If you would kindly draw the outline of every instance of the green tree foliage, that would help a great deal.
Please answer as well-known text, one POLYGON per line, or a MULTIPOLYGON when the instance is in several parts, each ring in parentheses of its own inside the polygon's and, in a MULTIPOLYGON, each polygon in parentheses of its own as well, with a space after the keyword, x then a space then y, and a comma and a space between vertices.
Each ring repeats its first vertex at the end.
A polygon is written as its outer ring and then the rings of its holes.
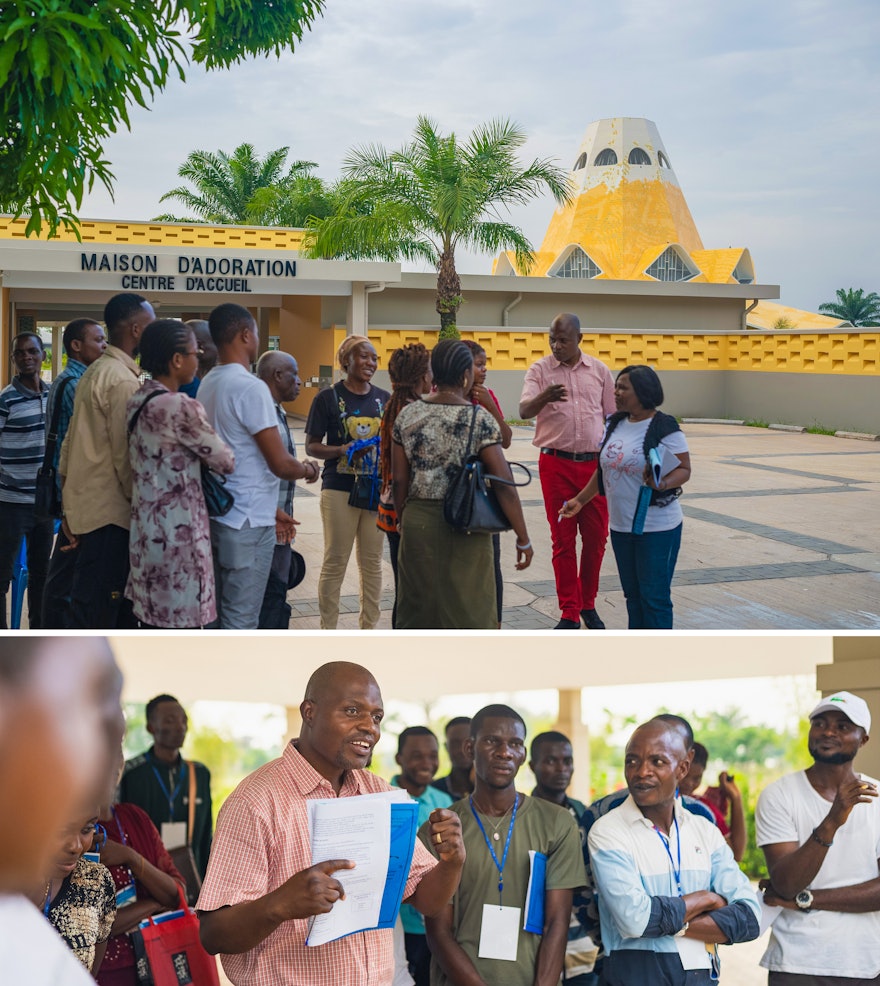
POLYGON ((312 219, 321 219, 333 213, 335 200, 333 189, 328 187, 319 177, 303 173, 284 183, 263 187, 256 190, 247 208, 248 221, 256 225, 302 228, 312 219))
POLYGON ((419 118, 412 140, 397 152, 373 145, 354 149, 344 163, 336 211, 326 218, 310 221, 304 246, 309 257, 425 261, 436 267, 438 274, 436 307, 444 329, 454 322, 462 300, 460 280, 454 263, 457 246, 489 252, 513 249, 519 269, 526 274, 533 261, 532 246, 521 230, 501 216, 501 210, 524 204, 548 190, 559 205, 569 201, 571 191, 565 172, 547 160, 535 160, 523 169, 515 156, 526 140, 524 131, 510 121, 496 120, 477 128, 463 144, 453 134, 441 134, 433 121, 423 116, 419 118))
MULTIPOLYGON (((256 194, 270 190, 280 195, 287 191, 299 179, 306 181, 310 172, 316 165, 312 162, 296 161, 284 172, 285 163, 289 148, 283 147, 270 152, 262 160, 256 153, 252 144, 242 143, 230 155, 223 151, 212 152, 200 150, 192 151, 178 170, 178 175, 190 182, 192 187, 181 185, 161 195, 160 201, 175 200, 185 205, 193 215, 182 217, 166 214, 156 217, 156 221, 242 224, 253 221, 251 208, 256 194)), ((266 225, 281 225, 281 223, 262 223, 266 225)))
POLYGON ((864 289, 836 289, 837 301, 819 304, 818 312, 849 322, 854 326, 875 326, 880 325, 880 296, 875 291, 865 295, 864 289))
POLYGON ((279 53, 297 42, 322 9, 323 0, 292 0, 282 3, 254 3, 249 0, 43 0, 5 0, 0 6, 0 211, 29 216, 27 234, 38 232, 45 221, 53 232, 60 224, 76 230, 76 215, 85 193, 98 181, 112 191, 113 176, 102 149, 108 137, 122 125, 129 127, 129 108, 135 104, 142 106, 166 85, 172 73, 183 79, 189 58, 210 69, 231 67, 249 55, 279 53))

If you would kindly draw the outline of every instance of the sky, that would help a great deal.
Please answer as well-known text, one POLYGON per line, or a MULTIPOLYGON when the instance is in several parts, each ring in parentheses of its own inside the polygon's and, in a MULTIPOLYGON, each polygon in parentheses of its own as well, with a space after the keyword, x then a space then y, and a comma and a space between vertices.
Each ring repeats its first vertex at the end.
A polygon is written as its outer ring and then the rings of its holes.
MULTIPOLYGON (((760 284, 781 284, 781 302, 812 311, 841 287, 880 291, 877 239, 880 78, 880 4, 872 0, 742 0, 738 3, 673 4, 656 0, 560 0, 546 5, 514 0, 326 0, 325 13, 295 51, 210 74, 192 66, 186 83, 172 82, 147 111, 137 108, 131 112, 132 130, 112 137, 105 148, 116 177, 115 201, 95 190, 80 211, 84 218, 149 219, 176 206, 158 203, 161 195, 180 183, 176 170, 193 149, 231 151, 242 142, 252 143, 260 154, 289 145, 291 159, 316 161, 318 175, 333 181, 351 148, 375 143, 394 149, 407 141, 420 113, 464 139, 479 124, 498 117, 514 120, 529 134, 522 159, 548 158, 569 169, 589 122, 608 117, 645 117, 655 122, 706 248, 749 247, 760 284)), ((548 197, 511 213, 536 248, 541 242, 554 207, 548 197)), ((490 273, 491 256, 458 255, 461 273, 490 273)))

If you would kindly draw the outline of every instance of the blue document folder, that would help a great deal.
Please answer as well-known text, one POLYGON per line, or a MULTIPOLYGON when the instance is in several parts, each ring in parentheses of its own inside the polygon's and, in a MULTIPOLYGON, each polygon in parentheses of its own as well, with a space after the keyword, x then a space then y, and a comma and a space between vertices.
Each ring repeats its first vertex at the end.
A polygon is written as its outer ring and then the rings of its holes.
POLYGON ((523 929, 528 932, 539 934, 543 934, 544 926, 544 904, 546 884, 546 872, 547 858, 546 854, 530 849, 530 874, 525 903, 523 929))
POLYGON ((379 921, 375 928, 392 928, 395 924, 402 900, 405 886, 411 865, 418 825, 418 802, 393 802, 391 807, 390 855, 386 882, 380 909, 379 921))

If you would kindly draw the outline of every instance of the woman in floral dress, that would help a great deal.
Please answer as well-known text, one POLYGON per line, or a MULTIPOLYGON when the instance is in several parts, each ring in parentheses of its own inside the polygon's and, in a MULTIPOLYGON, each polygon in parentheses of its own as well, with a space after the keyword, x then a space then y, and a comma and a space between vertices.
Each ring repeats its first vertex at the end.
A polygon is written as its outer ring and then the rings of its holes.
POLYGON ((147 325, 140 339, 141 367, 153 376, 130 399, 126 410, 130 433, 129 454, 133 485, 130 536, 130 573, 125 591, 142 626, 152 628, 196 629, 211 623, 216 618, 216 601, 208 515, 201 486, 201 464, 223 475, 233 472, 234 455, 209 424, 201 403, 177 391, 180 385, 191 381, 198 367, 198 347, 192 330, 179 320, 163 319, 147 325))

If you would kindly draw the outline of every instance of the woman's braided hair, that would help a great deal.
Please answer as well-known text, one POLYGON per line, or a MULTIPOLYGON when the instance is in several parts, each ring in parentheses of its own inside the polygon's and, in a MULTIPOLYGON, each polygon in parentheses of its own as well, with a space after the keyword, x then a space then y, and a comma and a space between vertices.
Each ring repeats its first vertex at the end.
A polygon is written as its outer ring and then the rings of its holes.
POLYGON ((387 478, 391 476, 391 463, 392 431, 394 423, 401 409, 408 404, 420 399, 423 379, 427 373, 431 357, 427 348, 421 343, 412 343, 395 350, 389 359, 388 371, 392 386, 392 392, 383 413, 381 427, 381 475, 387 478))
POLYGON ((438 386, 460 386, 467 370, 473 366, 473 356, 469 348, 462 341, 451 339, 444 339, 439 341, 432 351, 431 356, 431 364, 434 382, 438 386))

